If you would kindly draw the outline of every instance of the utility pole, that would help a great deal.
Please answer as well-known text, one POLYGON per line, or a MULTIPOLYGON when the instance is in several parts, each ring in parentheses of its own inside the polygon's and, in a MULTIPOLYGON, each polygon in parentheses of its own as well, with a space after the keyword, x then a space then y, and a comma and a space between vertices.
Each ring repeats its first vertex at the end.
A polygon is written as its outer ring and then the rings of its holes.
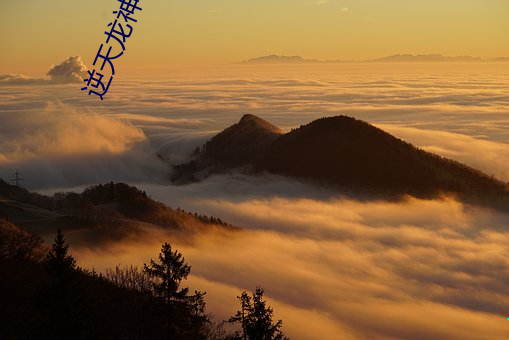
POLYGON ((14 179, 13 177, 12 182, 14 182, 16 187, 20 187, 20 185, 19 185, 22 180, 23 182, 23 178, 20 177, 20 175, 19 170, 16 170, 15 174, 14 172, 14 179))

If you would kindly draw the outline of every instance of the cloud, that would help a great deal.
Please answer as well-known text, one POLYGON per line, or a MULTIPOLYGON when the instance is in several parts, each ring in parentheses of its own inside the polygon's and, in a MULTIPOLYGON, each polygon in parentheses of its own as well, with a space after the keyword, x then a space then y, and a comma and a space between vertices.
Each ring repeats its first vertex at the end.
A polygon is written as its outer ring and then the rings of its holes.
POLYGON ((205 72, 184 72, 179 77, 140 78, 135 81, 119 79, 116 86, 109 91, 107 100, 100 103, 76 90, 74 86, 56 83, 52 86, 19 86, 13 83, 0 94, 2 114, 0 123, 7 125, 11 116, 36 114, 45 109, 47 98, 58 97, 66 105, 90 109, 103 115, 129 122, 143 131, 153 153, 160 153, 172 162, 182 162, 193 148, 202 144, 217 132, 234 123, 245 113, 257 114, 287 130, 323 116, 346 114, 359 118, 388 129, 397 136, 429 150, 466 163, 504 180, 508 178, 505 149, 509 141, 507 111, 509 99, 499 78, 488 72, 479 72, 476 79, 472 80, 464 66, 447 65, 455 75, 443 72, 439 65, 427 65, 423 71, 414 65, 383 66, 357 65, 312 65, 313 77, 308 76, 307 71, 291 67, 279 70, 276 78, 273 70, 260 67, 252 68, 236 67, 220 68, 209 75, 205 72), (437 131, 451 133, 451 135, 435 133, 437 131), (402 130, 406 127, 415 130, 402 130))
POLYGON ((47 73, 50 79, 33 78, 21 74, 5 73, 0 74, 0 84, 44 84, 67 83, 78 83, 83 82, 84 79, 88 77, 87 68, 85 64, 82 61, 80 56, 73 56, 69 57, 59 64, 51 66, 47 73))
POLYGON ((25 114, 7 112, 1 116, 3 124, 0 124, 0 173, 8 179, 13 169, 20 169, 25 175, 26 185, 38 187, 46 184, 72 186, 90 182, 89 181, 101 182, 112 179, 147 180, 151 178, 156 181, 169 172, 167 166, 160 162, 148 143, 142 130, 121 120, 91 112, 83 111, 57 101, 49 101, 43 109, 25 114))
POLYGON ((498 179, 509 182, 509 149, 509 144, 474 138, 466 135, 442 131, 431 130, 384 124, 380 124, 378 127, 396 136, 414 144, 428 151, 465 163, 490 175, 494 175, 498 179))
POLYGON ((9 121, 0 128, 3 138, 0 144, 0 154, 11 162, 29 159, 35 157, 46 157, 71 155, 78 156, 99 153, 105 153, 116 154, 124 152, 134 144, 145 140, 145 136, 141 130, 131 125, 126 124, 119 120, 92 113, 84 113, 59 102, 48 102, 46 108, 36 115, 24 116, 20 115, 9 117, 9 121))
POLYGON ((81 56, 71 56, 66 59, 62 62, 60 64, 54 65, 48 70, 47 75, 50 76, 52 81, 57 82, 81 82, 88 77, 87 68, 85 64, 81 60, 81 56))
POLYGON ((1 74, 0 75, 0 84, 3 83, 16 83, 20 84, 25 83, 40 83, 45 81, 43 79, 39 79, 31 78, 21 74, 7 73, 3 73, 1 74))
POLYGON ((166 77, 119 80, 103 102, 94 100, 70 85, 38 86, 5 86, 0 93, 0 173, 7 178, 19 167, 29 187, 47 188, 94 184, 112 179, 135 183, 155 198, 185 209, 213 215, 247 229, 234 234, 203 233, 192 238, 151 230, 136 239, 117 244, 76 246, 72 250, 81 265, 102 269, 121 263, 143 263, 156 256, 163 241, 172 241, 192 266, 192 288, 207 290, 208 308, 220 319, 233 315, 238 292, 261 285, 265 288, 277 317, 284 320, 285 331, 294 338, 353 339, 484 339, 507 338, 507 308, 509 304, 508 215, 467 206, 452 199, 432 200, 408 199, 402 202, 360 202, 337 197, 335 192, 275 176, 248 177, 244 176, 213 177, 201 183, 177 187, 163 181, 169 169, 154 156, 157 151, 176 160, 221 129, 236 122, 244 112, 257 114, 288 130, 324 115, 348 114, 375 124, 419 146, 507 178, 507 146, 509 142, 507 110, 509 103, 504 77, 491 69, 475 70, 471 66, 410 65, 384 66, 349 64, 327 66, 260 68, 217 67, 208 73, 201 70, 166 77))
POLYGON ((503 179, 507 178, 507 167, 503 163, 506 158, 504 148, 509 142, 507 110, 509 99, 499 76, 493 76, 488 64, 480 66, 488 70, 472 70, 463 65, 447 65, 446 71, 439 65, 390 65, 342 64, 338 65, 312 65, 303 69, 289 66, 276 70, 262 67, 218 66, 212 71, 181 71, 177 76, 152 78, 143 76, 132 80, 119 78, 115 86, 110 89, 107 100, 100 102, 80 92, 72 85, 55 83, 51 86, 24 86, 12 83, 0 93, 0 124, 8 125, 10 117, 36 115, 44 109, 48 98, 57 98, 70 107, 89 108, 94 112, 128 122, 142 130, 153 153, 160 153, 172 162, 183 161, 192 149, 200 145, 217 132, 234 123, 245 113, 257 114, 287 130, 323 116, 346 114, 376 124, 412 128, 412 134, 401 129, 389 131, 420 146, 466 163, 503 179), (433 131, 449 132, 455 135, 436 135, 433 131), (469 75, 472 71, 478 72, 475 79, 469 75))
MULTIPOLYGON (((263 286, 278 317, 283 319, 285 333, 300 339, 315 339, 318 333, 322 339, 349 339, 490 339, 506 336, 505 314, 509 296, 508 281, 509 259, 506 255, 508 215, 464 205, 452 199, 426 200, 410 198, 402 202, 362 202, 341 198, 298 198, 296 192, 286 192, 280 188, 291 188, 284 180, 268 179, 276 196, 272 197, 255 181, 241 185, 236 181, 223 191, 212 188, 223 181, 213 178, 192 188, 161 186, 159 194, 180 202, 184 208, 215 215, 246 227, 246 231, 231 233, 205 232, 186 237, 162 232, 148 232, 141 238, 123 243, 111 244, 104 248, 76 247, 72 249, 80 264, 100 270, 121 263, 142 263, 157 255, 161 243, 170 240, 192 266, 191 288, 207 290, 208 309, 220 320, 234 314, 236 307, 235 297, 242 290, 263 286)), ((303 194, 309 194, 305 187, 301 187, 303 194)))

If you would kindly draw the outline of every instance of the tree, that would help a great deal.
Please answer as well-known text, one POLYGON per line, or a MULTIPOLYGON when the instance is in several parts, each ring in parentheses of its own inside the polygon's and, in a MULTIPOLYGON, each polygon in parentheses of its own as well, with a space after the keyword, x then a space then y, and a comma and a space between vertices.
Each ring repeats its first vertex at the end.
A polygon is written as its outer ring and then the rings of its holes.
POLYGON ((144 271, 140 270, 138 266, 126 266, 122 267, 118 265, 113 269, 107 269, 105 273, 104 278, 115 285, 115 286, 135 291, 142 293, 149 291, 151 287, 151 283, 149 275, 144 271))
POLYGON ((58 229, 56 237, 51 249, 46 256, 44 263, 48 276, 48 284, 44 286, 41 296, 40 305, 44 319, 45 326, 42 332, 46 338, 59 339, 79 339, 84 337, 84 317, 82 307, 83 302, 82 295, 82 288, 80 285, 79 276, 76 266, 76 261, 68 252, 68 247, 61 229, 58 229))
POLYGON ((251 297, 245 290, 238 298, 241 304, 241 309, 236 312, 235 316, 231 317, 227 322, 234 323, 240 323, 242 328, 242 335, 238 331, 236 334, 236 339, 251 340, 280 340, 287 339, 280 329, 282 326, 282 321, 280 320, 273 324, 273 309, 269 306, 267 304, 263 297, 264 292, 261 288, 257 288, 253 293, 251 297))
POLYGON ((57 231, 57 235, 55 238, 52 248, 48 253, 45 260, 48 270, 59 276, 69 273, 76 269, 76 261, 68 252, 68 245, 66 244, 64 236, 62 230, 59 228, 57 231))
POLYGON ((181 253, 177 251, 173 251, 169 242, 162 245, 158 263, 152 259, 149 264, 144 264, 144 271, 152 280, 152 291, 155 297, 159 299, 166 315, 167 338, 192 339, 198 339, 203 338, 203 330, 208 320, 204 313, 205 305, 203 298, 205 293, 195 291, 195 295, 189 295, 189 288, 180 288, 181 282, 186 279, 190 273, 191 268, 185 261, 181 253))
POLYGON ((35 261, 39 261, 44 255, 45 251, 42 238, 22 229, 7 221, 0 221, 0 259, 29 259, 35 261))

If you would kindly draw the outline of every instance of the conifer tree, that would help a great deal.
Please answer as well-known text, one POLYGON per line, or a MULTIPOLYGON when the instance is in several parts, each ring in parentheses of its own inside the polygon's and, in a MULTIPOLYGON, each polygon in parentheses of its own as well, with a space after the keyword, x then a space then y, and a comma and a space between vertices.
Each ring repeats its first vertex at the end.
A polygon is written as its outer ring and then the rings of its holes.
POLYGON ((151 260, 149 265, 145 264, 144 267, 144 271, 151 277, 155 279, 153 287, 155 295, 162 299, 165 304, 184 299, 188 292, 188 288, 179 289, 180 283, 189 276, 191 267, 186 264, 182 254, 172 250, 170 244, 164 243, 162 247, 158 262, 151 260))
POLYGON ((236 333, 236 338, 244 340, 280 340, 287 339, 280 329, 283 321, 279 320, 273 324, 273 309, 269 306, 267 304, 263 297, 264 292, 261 288, 257 288, 251 297, 245 290, 238 298, 241 304, 241 310, 237 311, 235 315, 228 320, 231 323, 240 323, 242 329, 242 333, 236 333))
POLYGON ((57 231, 57 235, 52 246, 52 248, 48 253, 46 257, 46 264, 48 269, 57 275, 63 275, 71 272, 76 269, 76 261, 68 252, 68 246, 65 241, 62 230, 59 228, 57 231))
POLYGON ((158 298, 161 303, 166 316, 167 338, 194 339, 199 339, 203 337, 203 329, 208 320, 204 313, 205 308, 205 304, 203 299, 204 293, 196 291, 194 295, 189 295, 189 288, 181 288, 180 285, 182 281, 186 279, 190 273, 191 268, 185 261, 181 253, 177 251, 173 251, 169 242, 162 245, 159 261, 151 260, 149 264, 144 264, 144 270, 152 279, 152 288, 154 296, 158 298))
POLYGON ((42 331, 44 337, 54 339, 78 339, 84 337, 83 327, 82 292, 78 278, 78 273, 76 269, 76 261, 68 252, 68 246, 66 243, 61 229, 58 229, 56 237, 51 249, 48 253, 45 259, 45 267, 48 274, 48 283, 44 288, 41 295, 40 307, 43 311, 43 315, 45 319, 45 326, 42 331))

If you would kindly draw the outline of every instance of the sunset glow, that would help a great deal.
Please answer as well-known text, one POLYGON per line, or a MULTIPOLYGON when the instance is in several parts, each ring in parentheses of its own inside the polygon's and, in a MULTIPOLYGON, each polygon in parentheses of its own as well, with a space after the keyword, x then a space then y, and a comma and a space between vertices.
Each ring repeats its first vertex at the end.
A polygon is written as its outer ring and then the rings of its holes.
POLYGON ((277 339, 328 340, 488 340, 509 338, 509 39, 508 0, 178 0, 172 1, 116 0, 66 1, 6 0, 0 2, 0 312, 0 338, 241 340, 277 339), (129 2, 143 8, 110 25, 129 2), (109 47, 119 58, 108 60, 109 47), (106 43, 108 26, 114 38, 106 43), (113 31, 117 24, 126 34, 113 31))

